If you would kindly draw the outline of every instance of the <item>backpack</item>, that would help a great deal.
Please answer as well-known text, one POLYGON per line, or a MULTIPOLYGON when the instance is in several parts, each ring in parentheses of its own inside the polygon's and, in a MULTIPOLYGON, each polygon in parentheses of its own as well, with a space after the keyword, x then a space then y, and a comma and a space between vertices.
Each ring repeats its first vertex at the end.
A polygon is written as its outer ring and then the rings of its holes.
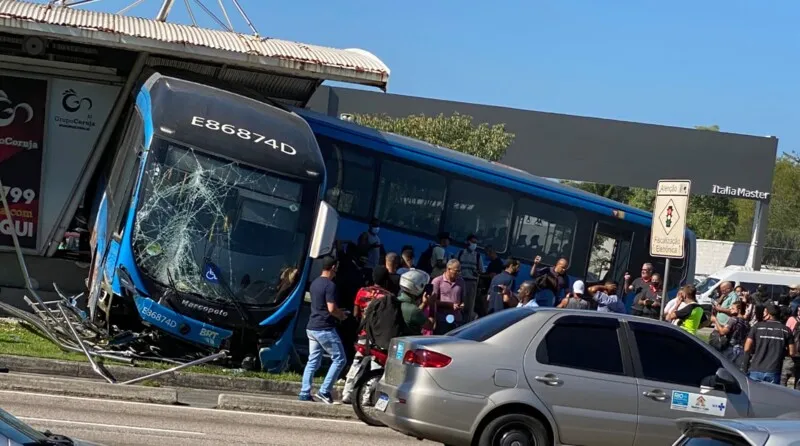
POLYGON ((439 245, 434 244, 430 244, 426 250, 421 254, 416 264, 416 268, 421 270, 431 275, 433 269, 431 263, 434 248, 439 245))
MULTIPOLYGON (((483 265, 483 260, 480 252, 476 250, 477 256, 477 260, 478 268, 483 265)), ((462 256, 466 251, 465 249, 461 249, 457 254, 457 255, 456 259, 460 261, 459 262, 463 263, 461 260, 462 256)), ((476 275, 478 273, 477 269, 476 271, 476 275)))
POLYGON ((403 335, 409 331, 403 317, 401 303, 395 295, 388 294, 382 298, 373 300, 367 307, 362 324, 363 328, 366 332, 368 341, 373 345, 384 351, 388 351, 392 339, 403 335))
POLYGON ((373 300, 377 300, 393 293, 377 285, 373 285, 360 288, 356 294, 354 302, 360 309, 365 311, 366 309, 373 300))

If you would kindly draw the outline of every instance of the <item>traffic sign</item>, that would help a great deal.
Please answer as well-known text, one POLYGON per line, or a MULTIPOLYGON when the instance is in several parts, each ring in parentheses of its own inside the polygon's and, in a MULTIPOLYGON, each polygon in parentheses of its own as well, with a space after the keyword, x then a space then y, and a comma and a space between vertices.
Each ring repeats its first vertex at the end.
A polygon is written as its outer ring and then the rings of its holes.
POLYGON ((654 257, 673 258, 683 258, 685 254, 684 246, 685 240, 686 216, 691 186, 691 180, 659 180, 657 188, 657 194, 654 207, 652 224, 651 228, 650 255, 654 257))

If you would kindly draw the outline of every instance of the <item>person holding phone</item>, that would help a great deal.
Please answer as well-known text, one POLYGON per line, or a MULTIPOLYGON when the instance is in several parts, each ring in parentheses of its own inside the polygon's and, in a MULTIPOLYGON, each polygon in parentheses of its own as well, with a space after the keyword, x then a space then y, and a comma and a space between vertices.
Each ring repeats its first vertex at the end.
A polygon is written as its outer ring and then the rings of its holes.
POLYGON ((452 259, 447 262, 444 274, 432 280, 433 290, 433 296, 436 301, 436 321, 435 334, 443 334, 461 325, 463 318, 465 284, 463 278, 461 278, 461 264, 457 259, 452 259))
POLYGON ((488 309, 487 313, 490 314, 511 307, 516 306, 510 299, 512 295, 504 293, 505 290, 513 290, 515 285, 515 281, 520 268, 520 262, 514 258, 510 258, 505 262, 503 271, 499 274, 493 277, 491 281, 487 298, 488 302, 488 309))

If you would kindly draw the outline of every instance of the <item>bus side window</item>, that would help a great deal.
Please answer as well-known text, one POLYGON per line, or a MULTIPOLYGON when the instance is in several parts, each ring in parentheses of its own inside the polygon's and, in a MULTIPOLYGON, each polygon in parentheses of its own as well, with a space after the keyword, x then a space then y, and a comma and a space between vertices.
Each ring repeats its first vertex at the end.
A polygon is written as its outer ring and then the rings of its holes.
POLYGON ((410 165, 393 161, 384 160, 381 164, 376 215, 381 221, 401 228, 414 230, 434 238, 438 232, 443 211, 446 186, 446 179, 437 173, 410 165))
POLYGON ((143 145, 144 133, 143 119, 138 111, 133 113, 125 135, 116 155, 109 179, 109 200, 108 223, 109 232, 120 236, 123 228, 123 219, 127 214, 127 210, 131 205, 131 190, 137 174, 136 169, 139 152, 143 145))
POLYGON ((511 217, 513 198, 509 193, 493 188, 462 180, 453 179, 448 189, 447 206, 444 229, 453 240, 463 243, 470 234, 475 234, 482 246, 492 245, 499 254, 505 253, 511 217))
POLYGON ((519 199, 515 208, 515 217, 509 251, 511 256, 521 259, 532 260, 537 256, 542 256, 542 263, 546 265, 554 265, 559 257, 571 258, 573 240, 576 232, 577 220, 576 214, 568 210, 541 202, 526 198, 519 199))
POLYGON ((368 155, 369 151, 365 150, 358 151, 358 147, 351 144, 335 140, 318 134, 317 139, 325 161, 327 172, 326 201, 333 206, 338 212, 364 219, 368 219, 374 192, 374 181, 377 170, 375 160, 372 156, 368 155))

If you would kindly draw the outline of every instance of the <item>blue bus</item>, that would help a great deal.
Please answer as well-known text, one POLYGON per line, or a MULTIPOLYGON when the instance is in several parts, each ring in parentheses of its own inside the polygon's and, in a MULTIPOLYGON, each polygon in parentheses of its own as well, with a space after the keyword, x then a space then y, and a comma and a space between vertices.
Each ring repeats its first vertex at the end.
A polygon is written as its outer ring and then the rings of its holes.
POLYGON ((185 73, 172 74, 163 70, 148 70, 134 89, 130 107, 109 147, 110 157, 98 194, 91 243, 93 256, 89 279, 89 312, 93 321, 113 334, 130 331, 145 338, 165 358, 185 358, 228 349, 234 363, 258 363, 267 370, 280 370, 288 357, 296 316, 304 295, 310 260, 332 251, 338 216, 333 208, 321 201, 325 180, 325 166, 317 142, 307 123, 293 112, 250 92, 240 92, 185 73))
MULTIPOLYGON (((490 244, 502 258, 514 257, 524 263, 518 280, 528 279, 530 268, 536 256, 542 256, 541 265, 552 265, 562 256, 570 260, 568 272, 571 281, 579 279, 592 283, 610 280, 621 284, 626 271, 637 278, 640 265, 647 262, 653 263, 657 272, 664 272, 665 260, 649 256, 651 213, 509 167, 409 138, 379 131, 303 109, 298 113, 308 121, 317 138, 325 161, 328 178, 326 201, 336 208, 341 218, 337 235, 339 240, 354 241, 367 229, 370 219, 377 218, 381 225, 380 238, 387 251, 398 251, 405 245, 412 245, 417 256, 435 242, 439 232, 449 232, 452 241, 448 254, 453 255, 466 246, 465 241, 469 234, 476 234, 483 248, 490 244)), ((685 259, 671 261, 668 288, 674 294, 680 284, 692 283, 694 274, 695 235, 687 230, 685 259)), ((552 305, 556 299, 549 290, 536 296, 540 303, 552 305)), ((631 306, 632 294, 626 297, 626 305, 631 306)))

